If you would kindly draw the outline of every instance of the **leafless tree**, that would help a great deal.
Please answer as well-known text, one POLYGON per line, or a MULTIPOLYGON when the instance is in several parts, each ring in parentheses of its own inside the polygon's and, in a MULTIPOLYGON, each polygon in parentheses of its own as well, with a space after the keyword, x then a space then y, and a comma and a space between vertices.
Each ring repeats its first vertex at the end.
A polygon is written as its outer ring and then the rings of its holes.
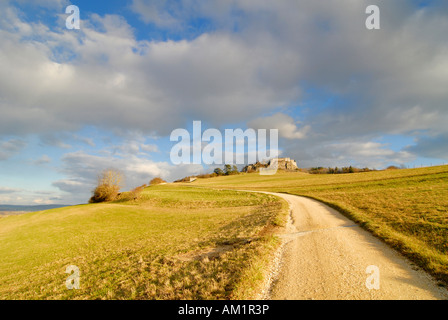
POLYGON ((116 200, 120 190, 124 181, 124 176, 122 172, 116 169, 110 168, 101 172, 98 177, 98 183, 97 187, 93 191, 93 195, 89 201, 91 203, 95 203, 116 200))

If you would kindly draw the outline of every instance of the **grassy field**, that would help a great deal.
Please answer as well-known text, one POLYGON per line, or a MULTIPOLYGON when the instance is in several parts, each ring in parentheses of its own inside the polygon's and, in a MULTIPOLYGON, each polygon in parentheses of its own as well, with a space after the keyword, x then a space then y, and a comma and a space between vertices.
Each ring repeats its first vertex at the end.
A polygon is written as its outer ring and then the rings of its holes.
POLYGON ((198 180, 192 184, 198 186, 282 192, 310 197, 321 201, 335 208, 383 240, 440 280, 442 284, 448 285, 448 166, 438 166, 425 168, 413 169, 391 170, 361 173, 328 175, 312 175, 298 172, 294 173, 281 172, 272 176, 261 176, 255 173, 241 175, 198 180))
POLYGON ((274 196, 225 191, 194 189, 175 185, 166 185, 145 188, 139 200, 76 206, 0 218, 0 299, 251 299, 259 290, 268 264, 279 242, 271 235, 275 227, 284 223, 287 212, 287 204, 274 196), (65 283, 68 276, 65 272, 68 265, 76 265, 80 271, 80 290, 68 290, 65 283))
POLYGON ((261 176, 255 173, 199 180, 186 184, 171 184, 146 188, 138 200, 76 206, 0 218, 0 299, 249 299, 255 297, 261 286, 266 269, 279 242, 273 235, 277 227, 284 224, 288 208, 284 201, 270 195, 240 192, 227 189, 256 190, 282 192, 315 198, 334 207, 392 246, 448 285, 448 165, 428 168, 331 175, 316 175, 280 172, 273 176, 261 176), (65 283, 68 276, 65 272, 68 265, 76 265, 81 271, 80 290, 67 290, 65 283))

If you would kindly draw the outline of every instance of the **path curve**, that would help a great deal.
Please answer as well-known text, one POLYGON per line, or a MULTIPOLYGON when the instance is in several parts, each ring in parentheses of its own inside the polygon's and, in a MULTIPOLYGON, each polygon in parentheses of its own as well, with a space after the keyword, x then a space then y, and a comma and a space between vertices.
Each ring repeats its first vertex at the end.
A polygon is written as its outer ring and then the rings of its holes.
POLYGON ((308 198, 285 194, 264 192, 278 196, 288 201, 291 210, 290 221, 284 234, 279 235, 286 241, 277 275, 268 291, 267 299, 280 300, 286 299, 301 300, 308 299, 331 300, 347 299, 352 300, 388 299, 392 300, 439 299, 448 300, 448 292, 445 288, 437 286, 436 282, 426 273, 418 268, 401 255, 347 218, 335 210, 317 201, 308 198), (379 272, 379 281, 375 282, 373 278, 374 274, 365 272, 369 266, 375 266, 379 272), (371 288, 375 283, 379 283, 379 289, 371 288), (367 281, 371 289, 367 289, 367 281))

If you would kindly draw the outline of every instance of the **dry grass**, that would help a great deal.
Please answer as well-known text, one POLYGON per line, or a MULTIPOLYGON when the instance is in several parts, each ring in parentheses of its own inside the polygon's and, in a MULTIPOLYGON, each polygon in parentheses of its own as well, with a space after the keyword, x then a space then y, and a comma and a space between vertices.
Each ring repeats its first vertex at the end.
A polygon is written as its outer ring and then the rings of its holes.
POLYGON ((198 186, 219 187, 282 192, 310 197, 321 201, 337 209, 383 240, 440 280, 442 284, 448 285, 448 166, 439 166, 426 168, 393 170, 350 174, 330 175, 312 175, 300 173, 286 173, 282 172, 273 176, 260 176, 256 174, 249 174, 238 177, 223 177, 196 182, 198 186))
POLYGON ((252 195, 231 191, 199 190, 183 187, 166 185, 145 188, 138 200, 76 206, 4 218, 0 219, 0 257, 0 299, 212 299, 251 298, 261 285, 266 265, 277 244, 276 240, 264 230, 278 223, 286 212, 285 203, 270 195, 252 195), (81 274, 80 290, 67 290, 65 286, 66 275, 65 270, 68 265, 75 265, 79 267, 81 274))

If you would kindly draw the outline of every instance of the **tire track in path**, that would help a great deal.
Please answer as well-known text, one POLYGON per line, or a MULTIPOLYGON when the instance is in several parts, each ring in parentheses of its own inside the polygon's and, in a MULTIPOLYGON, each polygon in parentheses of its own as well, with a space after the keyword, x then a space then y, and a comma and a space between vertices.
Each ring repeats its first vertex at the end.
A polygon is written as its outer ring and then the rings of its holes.
POLYGON ((437 286, 435 280, 425 272, 419 269, 404 257, 344 216, 335 210, 317 201, 308 198, 285 194, 265 192, 281 197, 289 202, 291 212, 290 221, 285 233, 280 235, 286 243, 283 248, 280 265, 276 273, 276 277, 269 289, 268 298, 275 300, 291 299, 296 300, 316 299, 321 300, 384 300, 424 300, 439 299, 448 300, 448 292, 445 288, 437 286), (371 271, 367 272, 368 266, 375 266, 378 275, 377 282, 373 279, 371 271), (379 289, 367 288, 367 284, 379 283, 379 289))

